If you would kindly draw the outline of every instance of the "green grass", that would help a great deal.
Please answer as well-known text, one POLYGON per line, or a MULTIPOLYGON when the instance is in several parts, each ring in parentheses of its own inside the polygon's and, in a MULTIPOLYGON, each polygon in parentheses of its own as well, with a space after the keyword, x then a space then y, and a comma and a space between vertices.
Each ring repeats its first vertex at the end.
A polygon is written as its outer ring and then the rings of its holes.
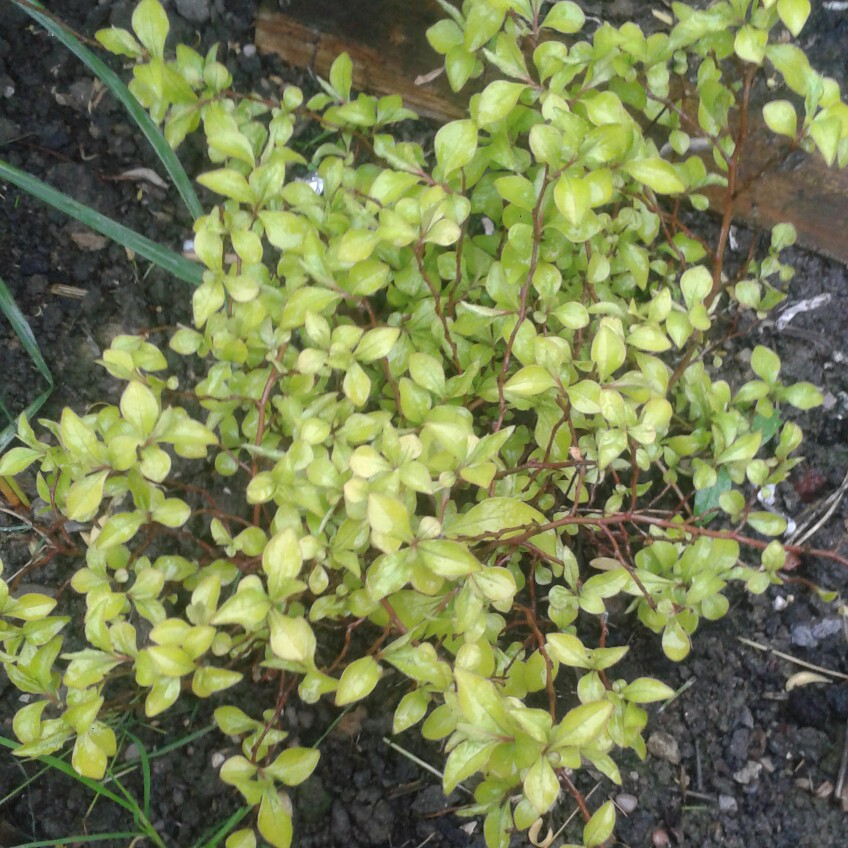
POLYGON ((46 203, 157 265, 181 280, 196 285, 200 283, 203 269, 200 265, 130 229, 53 188, 30 174, 0 160, 0 180, 5 180, 17 186, 28 194, 46 203))
POLYGON ((120 78, 94 53, 77 39, 72 32, 53 16, 43 12, 43 6, 34 0, 10 0, 19 8, 40 24, 79 58, 122 104, 139 128, 156 154, 179 193, 192 218, 196 219, 203 214, 203 209, 191 183, 174 152, 168 145, 159 129, 142 106, 137 101, 120 78))
MULTIPOLYGON (((35 337, 29 325, 4 282, 0 277, 0 310, 11 326, 21 344, 45 382, 45 387, 27 407, 23 412, 28 418, 35 414, 49 396, 53 388, 53 380, 52 375, 41 353, 35 337)), ((11 412, 0 397, 0 411, 7 423, 0 432, 0 452, 4 449, 15 436, 17 416, 11 412)))
MULTIPOLYGON (((76 55, 126 109, 158 158, 192 217, 196 219, 203 214, 202 206, 185 171, 159 129, 119 77, 90 49, 86 46, 65 26, 34 0, 10 0, 76 55)), ((5 181, 83 223, 87 226, 162 268, 177 278, 194 285, 201 281, 202 269, 196 263, 101 214, 0 159, 0 181, 5 181)), ((35 414, 51 393, 53 386, 52 376, 40 352, 32 331, 5 284, 0 278, 0 310, 9 322, 46 384, 44 389, 22 412, 28 418, 35 414)), ((10 410, 0 397, 0 416, 6 420, 0 435, 0 452, 14 439, 16 420, 19 414, 10 410)))
MULTIPOLYGON (((125 725, 115 728, 122 742, 132 741, 138 754, 138 759, 119 765, 114 758, 102 782, 80 776, 62 756, 47 755, 34 758, 45 766, 35 774, 26 778, 0 800, 0 804, 5 804, 38 780, 48 771, 53 770, 67 776, 91 791, 92 797, 89 813, 97 803, 110 803, 118 805, 130 814, 136 830, 98 834, 87 834, 29 842, 17 848, 43 848, 47 846, 145 838, 158 848, 166 848, 166 844, 151 823, 151 762, 188 745, 198 738, 215 729, 215 725, 208 725, 185 735, 149 752, 137 736, 125 725), (141 772, 142 796, 140 802, 127 788, 121 779, 137 770, 141 772)), ((214 823, 190 848, 214 848, 221 845, 226 837, 250 811, 250 807, 242 806, 222 821, 214 823)), ((19 744, 13 740, 0 735, 0 746, 14 750, 19 744)))
MULTIPOLYGON (((138 737, 124 725, 118 729, 121 738, 134 744, 139 757, 134 762, 118 764, 114 758, 102 782, 80 776, 62 756, 47 755, 36 758, 43 766, 11 790, 0 801, 4 805, 52 770, 63 774, 85 787, 93 794, 90 810, 98 803, 117 804, 132 817, 135 831, 80 835, 29 842, 18 848, 43 848, 51 846, 146 839, 159 848, 167 848, 151 822, 151 761, 182 748, 215 728, 210 724, 151 751, 147 750, 138 737), (141 800, 135 797, 121 780, 139 769, 141 779, 141 800)), ((183 281, 195 285, 201 282, 202 268, 198 264, 128 228, 0 159, 0 179, 75 219, 183 281)), ((11 0, 74 53, 125 107, 156 154, 192 217, 197 218, 203 214, 202 207, 182 166, 160 131, 117 75, 63 25, 45 11, 39 3, 26 0, 11 0)), ((0 308, 47 386, 22 412, 28 418, 35 414, 53 390, 53 379, 32 330, 5 284, 0 278, 0 308)), ((214 848, 222 844, 227 835, 249 814, 250 808, 244 805, 222 821, 212 824, 192 848, 214 848)), ((0 399, 0 413, 8 422, 0 434, 0 452, 14 439, 16 415, 0 399)), ((0 746, 13 750, 19 746, 14 740, 0 736, 0 746)))

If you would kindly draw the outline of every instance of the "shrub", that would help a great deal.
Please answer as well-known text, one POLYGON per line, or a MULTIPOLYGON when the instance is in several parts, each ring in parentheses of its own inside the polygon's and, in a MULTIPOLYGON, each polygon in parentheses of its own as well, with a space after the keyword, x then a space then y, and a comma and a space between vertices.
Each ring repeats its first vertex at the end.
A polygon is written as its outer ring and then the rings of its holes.
MULTIPOLYGON (((287 746, 282 710, 295 689, 302 705, 330 697, 339 707, 364 699, 387 675, 407 682, 393 719, 396 734, 420 723, 424 738, 445 741, 444 792, 474 777, 474 803, 464 812, 485 817, 485 841, 494 848, 549 813, 564 787, 584 813, 583 846, 602 845, 614 830, 612 802, 590 811, 572 781, 573 772, 590 765, 617 783, 616 747, 644 754, 645 705, 672 696, 669 686, 651 678, 619 679, 613 669, 628 649, 606 643, 608 607, 619 595, 674 661, 685 658, 701 618, 716 620, 728 610, 724 589, 735 580, 756 594, 782 579, 784 519, 757 507, 757 492, 785 480, 803 433, 783 409, 814 407, 821 397, 811 384, 782 385, 778 355, 757 345, 750 361, 755 378, 735 387, 713 375, 721 360, 706 341, 727 315, 762 315, 780 301, 791 272, 778 255, 795 238, 791 226, 777 226, 766 250, 730 275, 724 262, 754 80, 765 76, 791 93, 764 106, 765 122, 792 147, 818 148, 828 161, 848 162, 848 111, 833 80, 818 76, 799 49, 772 36, 783 26, 797 36, 810 8, 807 0, 731 0, 700 12, 677 3, 671 33, 645 36, 635 24, 602 25, 588 41, 560 40, 581 30, 584 15, 573 2, 469 0, 427 32, 455 90, 489 68, 485 89, 471 97, 469 117, 438 128, 432 154, 389 131, 411 115, 397 98, 351 94, 351 61, 343 54, 311 100, 288 86, 274 102, 234 93, 225 66, 182 45, 166 59, 167 19, 157 0, 141 0, 133 17, 134 33, 112 28, 96 36, 110 51, 135 59, 131 88, 176 148, 189 133, 202 130, 213 168, 197 178, 220 202, 195 222, 194 249, 206 271, 192 298, 194 326, 177 328, 167 343, 201 377, 181 387, 162 349, 144 337, 119 336, 103 356, 104 368, 124 386, 119 402, 44 422, 44 441, 21 419, 18 446, 0 460, 0 475, 18 474, 34 464, 38 494, 55 511, 85 527, 71 585, 85 600, 84 638, 66 646, 52 598, 1 595, 3 664, 16 687, 37 697, 14 716, 19 757, 49 754, 73 740, 73 768, 100 778, 116 743, 103 702, 143 694, 145 715, 157 716, 190 692, 205 699, 261 672, 281 693, 262 715, 249 716, 233 702, 214 711, 222 733, 242 738, 242 752, 224 762, 219 776, 258 808, 256 830, 274 847, 291 841, 290 805, 283 788, 304 782, 318 762, 318 750, 287 746), (317 122, 326 132, 308 160, 290 145, 300 122, 317 122), (709 188, 718 194, 721 219, 711 240, 697 223, 709 188)), ((254 846, 254 830, 239 830, 226 846, 254 846)))

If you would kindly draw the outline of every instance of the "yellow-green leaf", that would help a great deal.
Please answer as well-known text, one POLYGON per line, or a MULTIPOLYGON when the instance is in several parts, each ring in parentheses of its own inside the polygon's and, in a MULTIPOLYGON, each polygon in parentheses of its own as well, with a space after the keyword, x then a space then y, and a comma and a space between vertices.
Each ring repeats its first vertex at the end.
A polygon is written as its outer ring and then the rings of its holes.
POLYGON ((480 96, 477 108, 477 121, 482 127, 496 122, 506 116, 515 106, 520 96, 527 88, 526 84, 497 80, 486 87, 480 96))
POLYGON ((137 380, 132 380, 127 386, 122 394, 120 401, 120 409, 125 419, 132 424, 141 436, 145 438, 152 432, 158 418, 160 410, 158 401, 151 390, 144 384, 137 380))
POLYGON ((477 128, 471 120, 459 120, 450 122, 441 127, 436 134, 434 143, 437 161, 441 166, 446 177, 468 164, 474 157, 477 147, 478 136, 477 128))
POLYGON ((464 544, 450 540, 435 539, 420 541, 417 546, 419 556, 424 565, 436 574, 450 579, 459 577, 479 571, 482 567, 480 563, 464 544))
POLYGON ((372 656, 364 656, 347 666, 341 676, 335 696, 335 705, 342 706, 360 700, 368 695, 375 687, 382 675, 382 670, 376 661, 372 656))
POLYGON ((163 57, 165 41, 169 30, 169 24, 167 16, 158 0, 141 0, 136 7, 132 17, 132 27, 140 42, 145 46, 152 56, 160 59, 163 57))
POLYGON ((565 34, 574 34, 582 28, 585 22, 585 16, 581 8, 575 3, 568 0, 561 0, 553 5, 540 26, 565 34))
POLYGON ((90 520, 96 513, 102 500, 104 485, 110 472, 104 470, 84 477, 71 485, 66 494, 64 512, 69 519, 82 522, 90 520))
POLYGON ((618 331, 603 318, 601 324, 592 342, 591 351, 591 358, 598 370, 598 377, 602 380, 606 380, 624 363, 626 356, 626 349, 624 340, 618 331))
POLYGON ((524 780, 524 794, 533 806, 537 814, 541 815, 549 809, 555 800, 559 792, 559 781, 547 757, 541 755, 530 768, 524 780))
POLYGON ((583 832, 583 841, 585 848, 593 848, 604 844, 612 834, 616 817, 613 801, 606 801, 591 817, 584 827, 583 832))
POLYGON ((507 397, 528 398, 543 393, 557 384, 549 372, 540 365, 529 365, 522 368, 504 384, 504 393, 507 397))
POLYGON ((661 194, 677 194, 685 191, 686 186, 673 166, 668 162, 657 157, 649 158, 631 161, 622 166, 623 170, 655 192, 661 194))
POLYGON ((782 21, 793 36, 797 37, 803 28, 810 14, 811 6, 809 0, 777 0, 777 4, 778 14, 782 21))
POLYGON ((273 848, 290 848, 293 833, 291 816, 284 805, 277 790, 273 788, 268 788, 263 792, 261 800, 257 823, 260 834, 273 848))

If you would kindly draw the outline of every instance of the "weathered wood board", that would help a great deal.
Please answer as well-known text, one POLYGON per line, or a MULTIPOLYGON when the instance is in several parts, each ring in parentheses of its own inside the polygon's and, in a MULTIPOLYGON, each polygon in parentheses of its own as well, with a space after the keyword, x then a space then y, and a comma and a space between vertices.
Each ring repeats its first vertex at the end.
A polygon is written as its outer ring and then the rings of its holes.
POLYGON ((354 67, 354 86, 377 95, 400 94, 405 104, 423 116, 440 120, 461 117, 465 111, 468 93, 453 93, 443 73, 429 82, 418 85, 415 80, 441 68, 441 57, 432 50, 425 36, 426 29, 446 15, 434 0, 307 0, 290 0, 282 10, 267 5, 260 9, 257 19, 255 41, 258 49, 277 53, 290 65, 308 69, 325 78, 334 59, 344 50, 350 54, 354 67))
MULTIPOLYGON (((354 84, 358 89, 377 94, 401 94, 406 104, 423 116, 444 121, 464 115, 468 92, 453 93, 443 74, 419 85, 416 80, 429 77, 440 67, 440 57, 431 50, 424 33, 428 27, 446 15, 433 0, 291 0, 280 9, 276 4, 261 8, 256 23, 256 45, 260 50, 278 53, 290 65, 308 69, 326 78, 334 58, 346 50, 354 62, 354 84)), ((800 244, 848 264, 848 170, 830 170, 819 156, 793 152, 776 168, 753 179, 767 162, 781 158, 777 141, 755 115, 742 169, 741 191, 737 199, 737 220, 762 229, 786 220, 795 224, 800 244)))

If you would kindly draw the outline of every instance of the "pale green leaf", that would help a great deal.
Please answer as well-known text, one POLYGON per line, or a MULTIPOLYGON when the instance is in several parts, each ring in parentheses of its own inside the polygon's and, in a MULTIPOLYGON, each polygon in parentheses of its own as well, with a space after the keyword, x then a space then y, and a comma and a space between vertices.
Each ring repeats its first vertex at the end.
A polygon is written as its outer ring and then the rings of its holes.
POLYGON ((259 833, 274 848, 290 848, 293 831, 291 817, 283 803, 277 790, 273 788, 268 788, 262 794, 257 822, 259 833))
POLYGON ((810 14, 811 8, 810 0, 777 0, 777 7, 780 18, 792 35, 797 37, 803 28, 810 14))
POLYGON ((372 656, 364 656, 347 666, 341 676, 335 695, 335 705, 342 706, 363 699, 372 692, 382 676, 382 670, 376 661, 372 656))
POLYGON ((615 807, 612 801, 606 801, 591 817, 584 827, 583 832, 583 842, 586 848, 603 845, 610 837, 614 829, 616 816, 615 807))
POLYGON ((568 0, 561 0, 552 6, 541 24, 542 28, 548 28, 564 34, 573 34, 582 29, 585 22, 585 16, 581 8, 575 3, 568 0))
POLYGON ((162 59, 164 52, 164 45, 169 29, 168 17, 158 0, 140 0, 132 15, 132 27, 139 40, 153 56, 162 59))
POLYGON ((525 84, 499 80, 489 84, 484 90, 480 96, 477 108, 477 121, 482 126, 487 126, 500 120, 510 113, 515 106, 520 96, 528 88, 525 84))
POLYGON ((624 164, 622 169, 652 190, 659 194, 678 194, 686 190, 686 186, 673 166, 668 162, 659 158, 648 158, 644 159, 633 160, 624 164))
POLYGON ((467 120, 459 120, 450 122, 441 127, 436 134, 434 142, 437 161, 442 168, 445 176, 449 176, 455 171, 467 165, 474 157, 477 147, 477 128, 473 121, 467 120))

